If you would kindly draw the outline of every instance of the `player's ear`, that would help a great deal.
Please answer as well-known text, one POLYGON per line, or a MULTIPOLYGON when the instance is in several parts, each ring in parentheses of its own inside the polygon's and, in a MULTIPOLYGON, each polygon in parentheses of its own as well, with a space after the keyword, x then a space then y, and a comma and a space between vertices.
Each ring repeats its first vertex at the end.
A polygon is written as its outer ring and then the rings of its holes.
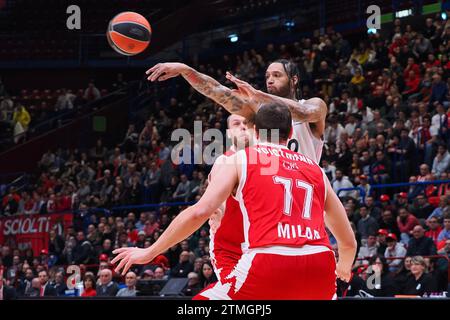
POLYGON ((293 86, 296 87, 298 85, 299 79, 297 75, 294 75, 291 80, 292 80, 293 86))
POLYGON ((231 136, 229 132, 229 129, 226 129, 226 134, 227 138, 231 140, 231 136))

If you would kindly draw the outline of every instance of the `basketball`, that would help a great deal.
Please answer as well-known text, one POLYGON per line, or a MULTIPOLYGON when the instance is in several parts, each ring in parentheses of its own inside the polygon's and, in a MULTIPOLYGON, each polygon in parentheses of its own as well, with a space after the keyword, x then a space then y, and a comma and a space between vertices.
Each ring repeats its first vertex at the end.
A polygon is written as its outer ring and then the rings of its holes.
POLYGON ((146 18, 139 14, 134 12, 122 12, 114 17, 110 22, 108 26, 107 35, 108 42, 114 50, 123 55, 131 56, 136 55, 144 51, 148 46, 151 40, 152 30, 150 25, 146 18))

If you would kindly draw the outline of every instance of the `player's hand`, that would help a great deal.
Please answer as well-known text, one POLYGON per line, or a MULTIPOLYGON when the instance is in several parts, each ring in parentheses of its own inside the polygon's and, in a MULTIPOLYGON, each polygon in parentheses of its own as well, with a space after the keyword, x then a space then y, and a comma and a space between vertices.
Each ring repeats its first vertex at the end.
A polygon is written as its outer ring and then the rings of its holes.
POLYGON ((159 63, 154 66, 145 72, 148 76, 148 80, 153 82, 154 81, 158 80, 159 81, 164 81, 171 78, 179 76, 186 68, 186 65, 181 63, 159 63))
POLYGON ((254 112, 258 111, 254 108, 260 104, 271 100, 268 95, 261 91, 256 89, 246 82, 236 77, 227 71, 226 74, 226 78, 232 82, 237 86, 237 89, 231 90, 236 94, 240 95, 244 100, 247 100, 249 106, 251 106, 254 112))
POLYGON ((122 268, 122 275, 125 275, 130 268, 134 264, 144 264, 152 261, 154 257, 150 255, 148 249, 144 249, 135 247, 131 248, 120 248, 113 251, 113 253, 118 255, 110 262, 113 264, 119 263, 115 269, 115 272, 119 273, 122 268))
POLYGON ((215 233, 219 227, 223 216, 223 212, 220 208, 216 210, 215 211, 211 216, 209 219, 209 221, 210 229, 211 233, 215 233))
POLYGON ((238 87, 237 91, 248 98, 256 98, 254 97, 258 95, 258 90, 254 88, 248 83, 236 77, 229 72, 227 70, 226 74, 226 78, 232 82, 238 87))
POLYGON ((336 274, 337 278, 348 283, 351 279, 351 268, 348 268, 344 267, 338 262, 336 266, 336 274))

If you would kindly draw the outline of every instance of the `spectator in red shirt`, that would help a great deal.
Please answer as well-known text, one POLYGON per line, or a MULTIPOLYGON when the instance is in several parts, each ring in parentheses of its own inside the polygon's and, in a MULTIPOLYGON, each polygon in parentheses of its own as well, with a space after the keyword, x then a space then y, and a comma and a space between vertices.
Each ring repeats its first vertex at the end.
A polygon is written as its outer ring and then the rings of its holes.
POLYGON ((428 68, 436 67, 440 66, 441 63, 439 59, 436 59, 435 55, 433 54, 428 54, 428 58, 426 62, 423 63, 425 69, 430 69, 428 68))
POLYGON ((410 71, 415 71, 413 72, 417 75, 420 75, 420 70, 419 65, 415 63, 415 61, 413 57, 409 57, 408 60, 407 65, 403 72, 403 75, 404 79, 408 79, 410 74, 410 71))
POLYGON ((410 213, 408 211, 406 208, 400 208, 398 211, 397 224, 401 234, 401 242, 405 244, 406 246, 408 243, 410 238, 411 232, 416 225, 419 225, 419 220, 410 213))
POLYGON ((408 76, 406 83, 405 91, 402 92, 402 95, 407 96, 408 96, 417 92, 418 92, 419 87, 420 83, 421 80, 413 70, 410 70, 408 76))
POLYGON ((395 50, 396 48, 400 48, 407 43, 406 42, 402 37, 401 34, 395 34, 393 38, 393 42, 392 43, 389 47, 389 54, 391 55, 395 54, 395 50))
POLYGON ((154 231, 159 229, 160 228, 159 224, 156 220, 155 214, 153 213, 151 213, 148 215, 148 219, 145 224, 144 229, 145 232, 147 236, 151 236, 154 232, 154 231))
POLYGON ((429 228, 429 230, 425 232, 425 236, 431 238, 435 243, 437 247, 438 243, 438 237, 441 231, 442 231, 442 227, 437 217, 431 217, 431 218, 427 220, 427 225, 429 228))
POLYGON ((16 192, 14 188, 11 188, 9 193, 3 198, 2 203, 2 211, 7 215, 12 215, 17 213, 19 205, 20 197, 16 192))
POLYGON ((97 295, 96 292, 96 284, 95 277, 91 274, 89 273, 85 275, 83 282, 84 286, 84 290, 82 294, 80 295, 83 297, 93 297, 97 295))

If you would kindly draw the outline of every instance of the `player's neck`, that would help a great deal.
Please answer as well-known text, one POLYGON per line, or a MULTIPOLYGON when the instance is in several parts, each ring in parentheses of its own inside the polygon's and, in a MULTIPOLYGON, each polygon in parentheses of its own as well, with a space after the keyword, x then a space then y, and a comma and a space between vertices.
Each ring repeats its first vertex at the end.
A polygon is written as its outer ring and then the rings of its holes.
POLYGON ((284 98, 296 101, 298 100, 295 96, 295 94, 290 94, 284 97, 282 98, 284 98))

